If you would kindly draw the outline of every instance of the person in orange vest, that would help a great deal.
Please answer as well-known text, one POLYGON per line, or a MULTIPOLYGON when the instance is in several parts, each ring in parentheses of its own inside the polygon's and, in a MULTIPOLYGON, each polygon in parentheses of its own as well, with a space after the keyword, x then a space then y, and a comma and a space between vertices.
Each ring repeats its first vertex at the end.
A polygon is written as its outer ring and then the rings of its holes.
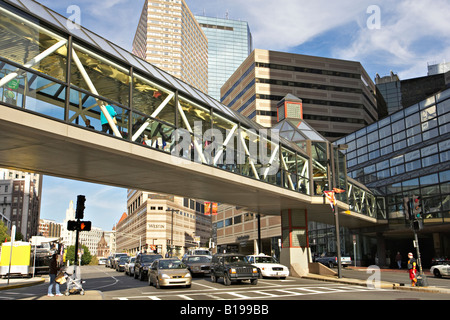
POLYGON ((415 286, 417 282, 417 278, 416 276, 417 272, 416 267, 416 259, 414 258, 412 252, 408 253, 408 265, 409 277, 411 281, 411 286, 413 287, 415 286))

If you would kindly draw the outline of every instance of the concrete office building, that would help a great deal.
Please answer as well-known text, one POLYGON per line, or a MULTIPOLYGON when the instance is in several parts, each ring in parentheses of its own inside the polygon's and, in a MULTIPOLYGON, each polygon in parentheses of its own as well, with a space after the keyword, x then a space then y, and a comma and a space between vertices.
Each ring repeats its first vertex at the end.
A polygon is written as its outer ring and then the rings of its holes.
POLYGON ((195 17, 206 36, 208 40, 208 95, 220 101, 220 90, 223 85, 249 55, 252 50, 252 36, 247 22, 229 19, 208 17, 197 15, 195 17))
POLYGON ((208 93, 208 42, 206 37, 198 23, 186 4, 185 0, 174 0, 170 1, 162 0, 145 0, 143 8, 133 43, 133 53, 139 57, 168 72, 174 76, 197 88, 204 93, 208 93))
POLYGON ((419 242, 424 266, 429 266, 435 257, 450 256, 450 89, 446 89, 419 102, 398 111, 386 117, 335 142, 335 144, 345 144, 349 147, 345 151, 348 175, 386 199, 387 223, 386 227, 361 230, 359 233, 379 237, 378 247, 383 247, 385 254, 378 256, 382 264, 390 264, 386 261, 394 262, 395 252, 399 251, 405 256, 408 250, 413 250, 413 234, 409 226, 409 222, 404 212, 404 197, 421 196, 422 214, 424 228, 419 233, 419 242))
POLYGON ((303 118, 323 136, 331 141, 335 140, 376 121, 387 114, 386 106, 377 99, 375 86, 360 63, 358 62, 255 49, 224 85, 221 90, 221 102, 251 119, 266 127, 272 127, 277 121, 276 104, 288 94, 292 94, 303 100, 303 118))
POLYGON ((209 241, 211 237, 211 217, 204 215, 204 208, 203 203, 191 199, 178 197, 171 195, 159 194, 135 190, 128 190, 127 201, 127 211, 116 226, 115 237, 116 235, 116 252, 126 252, 133 254, 139 251, 149 252, 151 251, 163 254, 170 252, 170 248, 173 247, 173 254, 180 257, 190 248, 197 246, 209 246, 209 241), (173 215, 171 209, 174 209, 173 215))
POLYGON ((439 63, 428 64, 427 69, 428 67, 428 72, 427 74, 428 76, 442 73, 446 73, 450 71, 450 62, 445 62, 439 63))

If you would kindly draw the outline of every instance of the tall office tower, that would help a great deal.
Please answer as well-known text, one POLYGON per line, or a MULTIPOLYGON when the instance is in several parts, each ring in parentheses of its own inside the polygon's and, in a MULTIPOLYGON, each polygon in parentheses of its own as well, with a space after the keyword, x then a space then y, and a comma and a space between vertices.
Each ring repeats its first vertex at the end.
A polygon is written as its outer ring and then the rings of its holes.
POLYGON ((395 74, 391 71, 389 76, 380 77, 379 74, 376 74, 375 82, 378 90, 383 96, 385 100, 387 105, 388 113, 391 114, 403 108, 402 103, 401 82, 397 74, 395 74))
POLYGON ((221 102, 251 119, 266 127, 271 127, 277 123, 277 103, 290 93, 299 98, 303 101, 303 118, 316 130, 323 136, 331 141, 335 140, 376 121, 388 113, 384 105, 380 105, 376 97, 376 87, 360 63, 358 62, 255 49, 224 85, 221 89, 221 102))
POLYGON ((207 38, 186 4, 185 0, 145 0, 144 6, 141 15, 133 43, 133 53, 136 55, 200 90, 206 94, 208 91, 208 43, 207 38))
POLYGON ((437 73, 415 78, 400 80, 398 76, 391 71, 390 76, 380 77, 377 73, 375 80, 377 91, 381 93, 386 101, 388 112, 390 114, 417 103, 438 92, 447 88, 450 83, 450 71, 443 73, 437 73))
POLYGON ((249 55, 252 50, 252 36, 247 22, 235 20, 219 18, 208 17, 196 15, 195 17, 206 35, 208 40, 208 94, 220 102, 220 89, 234 72, 249 55))

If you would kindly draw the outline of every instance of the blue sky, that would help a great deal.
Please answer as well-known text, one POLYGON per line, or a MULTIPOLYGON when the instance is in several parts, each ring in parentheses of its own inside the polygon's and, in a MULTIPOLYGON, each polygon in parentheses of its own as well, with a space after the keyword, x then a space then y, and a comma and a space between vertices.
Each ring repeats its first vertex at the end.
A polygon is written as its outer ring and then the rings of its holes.
MULTIPOLYGON (((273 50, 342 59, 360 61, 373 80, 377 72, 380 76, 388 75, 391 70, 398 74, 402 80, 427 75, 427 63, 438 63, 450 60, 450 20, 447 15, 450 10, 450 1, 446 0, 345 0, 318 0, 314 1, 296 0, 185 0, 194 14, 248 21, 253 36, 254 48, 273 50)), ((126 190, 112 187, 73 181, 45 176, 42 197, 41 217, 62 222, 71 199, 75 202, 78 194, 87 195, 85 220, 92 220, 94 225, 109 231, 126 210, 126 190)), ((66 11, 71 4, 80 7, 81 25, 130 51, 134 35, 144 2, 143 0, 39 0, 37 1, 67 17, 73 13, 66 11)))

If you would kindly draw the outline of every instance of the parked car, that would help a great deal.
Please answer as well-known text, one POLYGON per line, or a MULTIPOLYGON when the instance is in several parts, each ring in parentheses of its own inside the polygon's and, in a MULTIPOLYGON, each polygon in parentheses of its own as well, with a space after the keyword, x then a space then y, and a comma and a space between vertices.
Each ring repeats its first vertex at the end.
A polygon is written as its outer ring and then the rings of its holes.
POLYGON ((158 254, 144 254, 142 253, 137 255, 135 262, 134 269, 134 275, 133 275, 135 279, 139 278, 142 282, 143 281, 147 278, 149 268, 154 261, 158 259, 163 258, 162 255, 158 254))
MULTIPOLYGON (((322 264, 331 268, 338 265, 338 261, 337 254, 332 252, 330 253, 325 253, 315 258, 315 262, 317 262, 322 263, 322 264)), ((350 256, 341 255, 341 265, 344 267, 350 265, 351 265, 352 261, 350 256)))
POLYGON ((98 264, 101 265, 106 265, 107 258, 101 258, 98 260, 98 264))
POLYGON ((112 264, 112 258, 113 260, 112 256, 109 256, 106 261, 105 267, 111 268, 112 264))
POLYGON ((289 270, 287 266, 282 265, 273 257, 263 254, 257 255, 251 255, 247 256, 248 262, 252 264, 258 268, 261 277, 273 277, 285 279, 289 275, 289 270))
POLYGON ((148 279, 149 285, 153 285, 157 288, 164 286, 184 286, 190 289, 192 281, 192 276, 187 267, 182 261, 176 258, 167 258, 163 259, 158 259, 153 262, 149 270, 148 279))
POLYGON ((224 283, 226 286, 231 285, 232 282, 244 280, 250 280, 251 284, 256 285, 258 281, 259 275, 258 268, 249 263, 244 255, 240 254, 215 254, 212 259, 211 264, 211 269, 210 273, 212 282, 217 282, 220 277, 223 277, 224 283))
POLYGON ((128 261, 129 257, 127 256, 120 256, 117 262, 115 263, 116 267, 115 266, 116 271, 121 272, 125 270, 125 263, 128 261))
POLYGON ((125 274, 131 276, 134 274, 134 266, 136 257, 129 257, 128 261, 125 264, 125 274))
POLYGON ((112 257, 111 260, 111 265, 110 267, 114 269, 116 269, 117 262, 118 262, 120 257, 123 256, 127 257, 129 255, 126 253, 115 253, 110 257, 112 257))
POLYGON ((194 275, 198 274, 200 275, 210 274, 210 269, 211 259, 213 259, 206 255, 189 255, 182 259, 183 263, 187 265, 187 267, 193 276, 194 275))
POLYGON ((443 276, 450 276, 450 264, 438 264, 440 265, 435 265, 430 268, 430 271, 434 276, 439 278, 443 276))

